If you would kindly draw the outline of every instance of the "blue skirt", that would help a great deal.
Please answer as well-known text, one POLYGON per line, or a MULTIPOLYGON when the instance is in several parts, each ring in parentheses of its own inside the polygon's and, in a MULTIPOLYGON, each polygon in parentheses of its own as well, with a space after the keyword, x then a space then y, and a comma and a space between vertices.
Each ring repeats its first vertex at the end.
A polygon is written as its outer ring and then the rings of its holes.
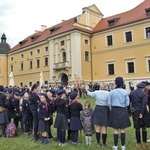
POLYGON ((68 130, 68 120, 66 116, 64 116, 66 115, 62 113, 58 113, 56 116, 55 123, 54 124, 54 128, 56 128, 60 130, 68 130))
POLYGON ((70 130, 82 130, 82 124, 80 118, 81 117, 71 117, 70 120, 70 130))
POLYGON ((104 126, 108 126, 110 111, 110 110, 108 106, 96 106, 94 110, 92 118, 93 120, 93 124, 95 125, 104 126))
POLYGON ((131 126, 131 123, 129 118, 127 109, 126 108, 118 107, 112 107, 110 114, 109 121, 109 127, 111 127, 115 129, 124 129, 131 126))

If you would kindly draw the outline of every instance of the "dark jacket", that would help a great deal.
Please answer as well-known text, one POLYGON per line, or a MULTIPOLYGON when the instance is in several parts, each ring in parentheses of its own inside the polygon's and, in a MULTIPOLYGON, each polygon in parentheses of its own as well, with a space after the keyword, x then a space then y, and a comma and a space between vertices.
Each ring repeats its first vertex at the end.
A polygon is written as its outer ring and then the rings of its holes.
POLYGON ((80 117, 80 111, 82 111, 83 107, 82 109, 82 104, 76 101, 75 101, 71 103, 70 102, 69 109, 69 117, 80 117))
POLYGON ((0 106, 4 107, 4 108, 8 107, 8 104, 10 102, 6 99, 6 95, 4 94, 2 93, 4 92, 0 92, 0 106))
POLYGON ((67 100, 61 99, 56 99, 54 102, 54 110, 55 112, 65 114, 65 115, 68 119, 69 116, 69 114, 68 107, 67 100))
POLYGON ((20 113, 19 106, 19 99, 14 98, 14 96, 11 96, 8 101, 9 101, 8 104, 8 118, 15 118, 19 117, 20 113))
POLYGON ((22 114, 30 114, 30 103, 29 99, 23 98, 22 103, 22 114))
POLYGON ((40 98, 37 93, 31 93, 30 97, 29 95, 30 106, 30 110, 33 111, 37 111, 38 104, 40 103, 40 98))
POLYGON ((42 102, 40 102, 38 106, 38 117, 40 120, 44 120, 44 118, 52 117, 51 116, 51 111, 50 104, 46 102, 47 104, 47 105, 42 102))
POLYGON ((131 104, 131 106, 135 108, 135 110, 139 110, 141 114, 145 114, 144 113, 146 109, 146 93, 140 89, 138 88, 135 90, 131 91, 131 93, 129 95, 130 100, 131 104))

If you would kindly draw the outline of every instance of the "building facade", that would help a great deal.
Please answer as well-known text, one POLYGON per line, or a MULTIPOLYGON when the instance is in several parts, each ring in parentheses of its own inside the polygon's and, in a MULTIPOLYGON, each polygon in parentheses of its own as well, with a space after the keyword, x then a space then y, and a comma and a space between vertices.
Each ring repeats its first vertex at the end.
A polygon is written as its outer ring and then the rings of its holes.
POLYGON ((69 19, 49 28, 45 26, 41 26, 41 31, 37 31, 20 42, 9 51, 7 59, 8 59, 7 64, 8 71, 6 84, 8 84, 9 77, 8 74, 12 71, 14 75, 15 84, 20 86, 25 85, 31 86, 34 83, 39 81, 41 70, 43 74, 44 81, 43 85, 56 84, 62 84, 67 85, 67 84, 81 81, 90 82, 104 82, 109 84, 114 82, 115 77, 122 76, 125 80, 126 86, 129 87, 129 83, 133 82, 136 86, 136 83, 145 80, 149 80, 150 70, 150 0, 146 0, 136 7, 129 11, 105 18, 99 9, 94 5, 89 6, 82 9, 82 14, 73 18, 69 19))

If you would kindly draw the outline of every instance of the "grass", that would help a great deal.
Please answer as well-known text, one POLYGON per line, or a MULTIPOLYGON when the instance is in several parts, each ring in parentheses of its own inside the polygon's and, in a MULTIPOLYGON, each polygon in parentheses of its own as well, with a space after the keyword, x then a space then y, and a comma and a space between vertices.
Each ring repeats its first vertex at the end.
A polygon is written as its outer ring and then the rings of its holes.
MULTIPOLYGON (((21 132, 19 132, 19 136, 14 138, 0 138, 0 150, 10 150, 8 149, 15 150, 50 150, 48 149, 55 150, 63 150, 61 149, 68 150, 89 150, 93 149, 96 150, 100 149, 105 150, 111 150, 111 148, 113 144, 113 130, 110 128, 108 128, 108 132, 107 141, 108 147, 106 148, 98 148, 97 145, 95 137, 93 134, 92 145, 88 146, 85 145, 85 140, 83 131, 82 133, 82 140, 79 138, 80 145, 75 147, 71 143, 71 141, 69 141, 67 145, 64 147, 60 147, 58 146, 58 142, 52 140, 51 138, 50 142, 51 143, 47 145, 43 145, 38 141, 39 142, 34 142, 31 136, 26 136, 21 132)), ((127 150, 136 150, 135 146, 136 144, 135 136, 134 133, 134 129, 132 125, 131 127, 127 128, 126 131, 126 144, 127 150)), ((85 99, 81 98, 81 102, 84 106, 85 101, 88 100, 90 101, 93 108, 95 107, 95 100, 92 98, 88 97, 85 99)), ((56 136, 56 128, 55 130, 52 126, 52 130, 53 136, 56 136)), ((120 145, 120 138, 119 141, 119 149, 121 150, 120 145)), ((148 137, 150 137, 150 136, 148 132, 148 137)), ((150 146, 149 145, 149 150, 150 150, 150 146)), ((131 121, 132 123, 132 120, 131 121)))

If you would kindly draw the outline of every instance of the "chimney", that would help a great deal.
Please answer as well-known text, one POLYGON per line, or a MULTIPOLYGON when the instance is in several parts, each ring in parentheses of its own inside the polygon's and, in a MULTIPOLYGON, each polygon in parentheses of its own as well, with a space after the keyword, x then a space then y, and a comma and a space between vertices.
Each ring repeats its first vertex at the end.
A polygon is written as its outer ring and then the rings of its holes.
POLYGON ((46 25, 41 25, 41 32, 42 32, 48 27, 46 25))
POLYGON ((41 32, 39 30, 35 30, 35 33, 41 32))

